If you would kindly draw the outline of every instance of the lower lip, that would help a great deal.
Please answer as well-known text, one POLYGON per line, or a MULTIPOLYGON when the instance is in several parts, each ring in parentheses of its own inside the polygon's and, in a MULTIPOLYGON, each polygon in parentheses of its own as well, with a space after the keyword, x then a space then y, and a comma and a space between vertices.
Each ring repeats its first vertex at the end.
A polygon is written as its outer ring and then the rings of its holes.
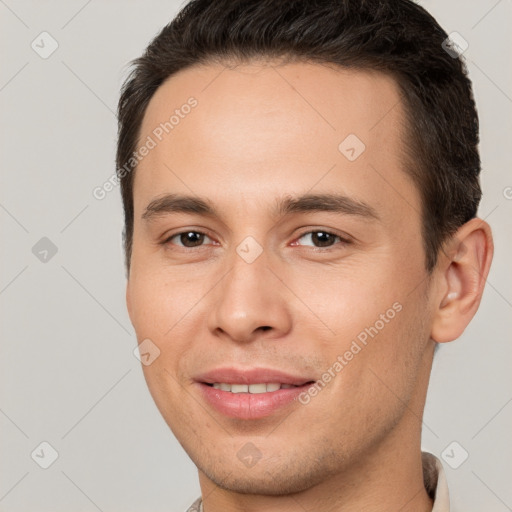
POLYGON ((282 389, 272 392, 254 394, 248 393, 233 393, 214 388, 203 383, 197 383, 204 398, 210 404, 219 412, 229 417, 248 420, 253 419, 257 419, 269 416, 297 399, 300 394, 309 388, 312 384, 310 383, 292 388, 282 389))

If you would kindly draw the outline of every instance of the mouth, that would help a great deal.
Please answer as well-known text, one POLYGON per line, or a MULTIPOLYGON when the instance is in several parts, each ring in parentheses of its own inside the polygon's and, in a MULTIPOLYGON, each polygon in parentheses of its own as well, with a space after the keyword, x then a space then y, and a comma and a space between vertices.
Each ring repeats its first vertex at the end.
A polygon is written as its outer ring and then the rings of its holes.
POLYGON ((217 413, 225 417, 246 420, 254 420, 271 416, 276 416, 284 410, 294 406, 299 407, 300 394, 305 392, 316 381, 309 376, 298 375, 271 368, 254 367, 248 368, 234 367, 227 367, 217 368, 195 376, 194 381, 195 388, 199 390, 199 397, 208 406, 217 413))
POLYGON ((241 369, 231 368, 221 368, 196 376, 194 384, 199 390, 199 394, 206 404, 225 417, 247 420, 253 420, 275 415, 287 408, 297 405, 297 398, 313 384, 316 380, 306 377, 294 375, 270 369, 258 368, 241 369))
POLYGON ((270 393, 284 389, 291 389, 307 385, 311 385, 315 381, 310 381, 301 385, 297 385, 282 383, 256 383, 252 384, 218 383, 202 383, 208 386, 224 391, 237 394, 240 393, 261 394, 266 393, 270 393))

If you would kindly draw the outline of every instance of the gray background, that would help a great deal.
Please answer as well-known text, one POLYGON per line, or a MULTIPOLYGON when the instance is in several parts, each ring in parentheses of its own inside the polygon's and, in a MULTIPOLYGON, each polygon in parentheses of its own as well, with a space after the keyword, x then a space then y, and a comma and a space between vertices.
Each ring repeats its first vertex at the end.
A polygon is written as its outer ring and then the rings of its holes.
MULTIPOLYGON (((116 131, 115 106, 128 61, 139 55, 153 36, 172 18, 182 3, 174 1, 31 1, 0 0, 0 33, 2 52, 0 71, 1 154, 0 219, 2 228, 0 290, 2 345, 0 411, 1 444, 0 511, 168 511, 184 511, 200 493, 195 467, 176 441, 151 400, 138 360, 132 355, 137 343, 124 306, 125 280, 121 242, 122 214, 118 188, 99 201, 91 193, 113 174, 116 131), (45 60, 30 47, 33 40, 48 51, 51 42, 37 37, 47 30, 60 46, 45 60), (39 446, 44 440, 58 452, 58 459, 46 470, 38 464, 50 462, 51 450, 39 446), (45 236, 58 248, 53 256, 47 241, 39 242, 45 236)), ((424 419, 423 448, 441 457, 443 452, 454 511, 512 511, 512 465, 510 433, 512 429, 511 342, 512 285, 510 272, 512 195, 511 152, 512 68, 510 64, 512 8, 510 0, 453 1, 427 0, 421 2, 449 33, 456 30, 470 43, 466 56, 480 114, 483 200, 478 214, 492 225, 496 247, 495 257, 479 313, 459 340, 443 346, 436 356, 424 419), (450 468, 463 459, 465 449, 470 455, 457 469, 450 468)))

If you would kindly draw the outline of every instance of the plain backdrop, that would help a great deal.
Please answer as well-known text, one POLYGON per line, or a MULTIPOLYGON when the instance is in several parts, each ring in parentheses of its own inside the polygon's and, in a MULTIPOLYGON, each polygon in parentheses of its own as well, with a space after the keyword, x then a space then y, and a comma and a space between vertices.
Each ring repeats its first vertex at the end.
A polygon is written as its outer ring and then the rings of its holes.
MULTIPOLYGON (((148 43, 178 11, 181 1, 0 0, 1 62, 0 66, 1 158, 0 219, 2 230, 0 288, 1 323, 0 392, 0 512, 67 512, 71 511, 136 512, 182 512, 200 495, 196 469, 173 436, 150 397, 139 362, 132 353, 137 344, 124 302, 125 282, 121 236, 123 221, 119 190, 115 190, 102 200, 94 199, 92 190, 106 181, 115 170, 116 104, 129 61, 140 54, 148 43), (57 49, 46 58, 41 57, 58 43, 57 49), (59 455, 47 469, 41 468, 59 455)), ((511 42, 512 5, 510 0, 423 0, 423 4, 449 33, 457 31, 470 45, 464 54, 473 83, 481 125, 482 184, 484 195, 478 215, 490 222, 495 238, 495 257, 479 312, 460 339, 441 348, 435 359, 424 419, 423 448, 443 458, 455 511, 503 512, 512 509, 512 416, 511 353, 512 279, 510 269, 512 246, 512 178, 511 137, 512 89, 511 42), (446 452, 459 461, 468 457, 456 470, 446 463, 446 452)))

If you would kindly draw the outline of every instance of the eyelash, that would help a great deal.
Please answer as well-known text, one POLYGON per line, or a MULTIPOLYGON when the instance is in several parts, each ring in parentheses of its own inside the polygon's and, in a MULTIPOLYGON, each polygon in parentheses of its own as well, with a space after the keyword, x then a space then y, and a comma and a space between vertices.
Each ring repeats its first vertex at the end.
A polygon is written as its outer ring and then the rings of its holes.
MULTIPOLYGON (((300 234, 295 240, 298 240, 302 238, 307 235, 315 233, 321 233, 329 235, 334 237, 340 240, 339 244, 343 246, 349 245, 353 242, 348 237, 346 238, 336 233, 329 231, 321 229, 312 230, 306 231, 300 234)), ((181 235, 189 233, 193 233, 206 236, 206 237, 211 238, 207 233, 197 230, 186 230, 171 235, 162 241, 160 245, 165 245, 169 244, 172 239, 181 235)), ((311 246, 305 246, 315 250, 325 252, 336 249, 335 244, 332 246, 323 247, 311 246)), ((203 248, 204 245, 193 247, 187 247, 180 245, 176 246, 186 251, 203 248)))

